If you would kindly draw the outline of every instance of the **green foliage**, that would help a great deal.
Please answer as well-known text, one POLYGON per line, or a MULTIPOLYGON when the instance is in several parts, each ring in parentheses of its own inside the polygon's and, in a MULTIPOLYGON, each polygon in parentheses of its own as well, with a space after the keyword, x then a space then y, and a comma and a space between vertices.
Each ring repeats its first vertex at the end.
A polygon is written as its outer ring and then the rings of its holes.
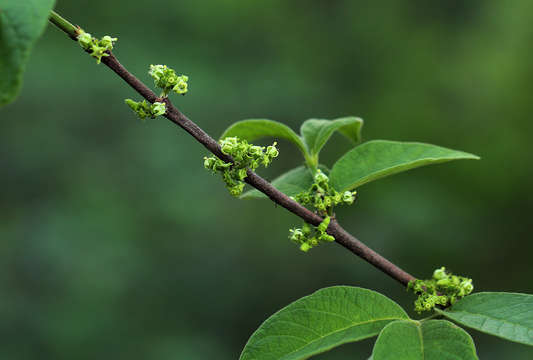
POLYGON ((77 40, 81 47, 96 59, 97 64, 100 64, 101 58, 109 56, 108 52, 112 50, 114 43, 119 39, 113 38, 107 35, 99 39, 92 36, 88 33, 80 29, 80 33, 77 37, 77 40))
MULTIPOLYGON (((344 154, 334 165, 329 175, 333 187, 340 192, 350 191, 366 183, 394 174, 421 166, 462 159, 479 159, 479 157, 465 152, 453 150, 433 145, 421 143, 374 140, 358 146, 344 154)), ((361 134, 362 120, 355 117, 347 117, 334 120, 308 119, 301 126, 301 136, 297 135, 293 130, 283 124, 272 120, 258 119, 245 120, 234 123, 221 136, 236 136, 250 141, 267 136, 277 138, 284 138, 294 143, 301 151, 311 174, 315 173, 318 168, 323 167, 319 163, 319 153, 334 131, 339 131, 355 143, 360 142, 361 134)), ((273 185, 288 196, 294 196, 309 184, 310 176, 300 166, 280 176, 273 181, 273 185)), ((267 198, 257 191, 251 190, 243 195, 243 198, 267 198)))
MULTIPOLYGON (((281 359, 303 359, 349 341, 355 341, 375 335, 382 329, 374 349, 373 359, 477 359, 471 337, 467 333, 447 321, 406 321, 407 315, 395 303, 381 295, 368 290, 344 287, 336 287, 321 290, 290 305, 268 319, 252 337, 240 358, 281 359)), ((336 191, 329 183, 328 177, 319 170, 319 152, 334 132, 338 131, 355 143, 360 142, 361 119, 351 117, 332 120, 309 119, 302 124, 300 136, 283 124, 268 120, 246 120, 231 127, 226 132, 242 133, 242 138, 269 136, 286 138, 298 146, 305 158, 307 167, 296 168, 278 178, 274 184, 293 193, 296 200, 311 207, 325 219, 317 228, 304 223, 304 228, 291 230, 291 237, 305 252, 320 242, 335 240, 326 231, 335 205, 353 203, 355 192, 350 191, 367 182, 423 165, 459 159, 478 159, 474 155, 426 144, 373 141, 362 145, 350 151, 335 164, 331 172, 332 184, 342 192, 336 191)), ((435 271, 432 280, 416 280, 408 285, 420 296, 415 304, 417 311, 433 309, 437 305, 456 304, 446 311, 434 309, 440 314, 460 323, 509 340, 533 345, 533 295, 498 293, 479 293, 455 303, 473 290, 471 279, 450 275, 442 268, 435 271)), ((20 87, 20 79, 29 50, 40 33, 39 26, 43 18, 42 11, 51 1, 8 1, 0 9, 0 69, 5 76, 0 84, 0 106, 11 101, 20 87), (37 13, 37 21, 29 21, 28 3, 33 16, 37 13)), ((205 167, 221 174, 232 194, 238 197, 242 192, 247 169, 255 170, 260 163, 267 166, 278 153, 275 144, 265 149, 240 140, 234 135, 221 141, 222 151, 235 159, 234 165, 213 157, 204 159, 205 167)), ((188 78, 163 65, 152 65, 149 74, 163 91, 161 96, 167 96, 170 90, 183 95, 188 91, 188 78)), ((78 37, 79 44, 100 62, 118 39, 105 36, 99 40, 82 31, 78 37)), ((165 114, 165 103, 157 102, 150 104, 126 99, 126 103, 143 119, 165 114)))
POLYGON ((157 87, 162 89, 161 97, 167 97, 170 91, 172 91, 181 95, 185 95, 188 91, 188 83, 189 77, 186 75, 177 75, 173 69, 169 68, 165 65, 150 65, 149 75, 154 79, 154 82, 157 87))
POLYGON ((262 119, 253 119, 243 120, 235 123, 225 130, 221 137, 234 136, 251 141, 265 137, 283 138, 292 142, 299 148, 306 162, 307 166, 316 171, 319 163, 318 158, 319 152, 334 132, 337 131, 344 135, 354 143, 359 142, 361 137, 360 133, 363 122, 362 119, 354 117, 346 117, 334 120, 312 119, 306 120, 301 127, 301 135, 297 134, 287 126, 277 121, 262 119))
POLYGON ((125 103, 138 115, 141 120, 145 120, 147 117, 154 118, 158 116, 164 115, 166 112, 166 107, 165 103, 157 102, 150 104, 145 100, 138 102, 133 101, 135 100, 129 99, 125 99, 125 103))
POLYGON ((341 286, 337 286, 322 289, 287 306, 267 319, 254 333, 248 341, 241 355, 239 360, 250 360, 254 359, 269 360, 291 360, 306 359, 313 355, 318 354, 345 343, 361 340, 377 335, 384 326, 395 320, 408 319, 407 315, 401 307, 386 297, 374 291, 355 287, 341 286))
MULTIPOLYGON (((309 189, 312 185, 314 180, 312 173, 306 166, 300 166, 299 167, 292 169, 273 180, 271 183, 274 187, 288 196, 294 196, 309 189)), ((267 196, 261 192, 255 189, 245 192, 241 197, 242 199, 263 198, 267 198, 267 196)))
POLYGON ((516 293, 494 292, 483 292, 471 295, 458 302, 446 311, 435 309, 438 313, 463 325, 493 335, 512 341, 533 346, 533 295, 516 293))
POLYGON ((431 279, 427 280, 414 280, 409 282, 408 286, 414 293, 419 295, 415 303, 415 310, 419 313, 432 310, 438 305, 445 306, 452 305, 458 300, 469 294, 473 291, 472 279, 460 276, 453 275, 445 270, 445 266, 435 270, 431 279))
POLYGON ((273 159, 279 155, 275 141, 272 146, 265 147, 249 144, 246 140, 242 140, 236 137, 228 137, 220 141, 221 152, 232 157, 234 161, 233 163, 227 163, 220 159, 214 156, 208 157, 204 157, 204 167, 216 173, 220 173, 231 195, 236 197, 240 196, 245 185, 243 181, 247 176, 247 169, 254 170, 261 164, 266 167, 271 163, 273 159))
MULTIPOLYGON (((288 196, 293 197, 308 190, 314 182, 314 178, 313 171, 306 166, 300 166, 290 170, 271 181, 271 183, 274 187, 288 196)), ((246 192, 240 197, 243 199, 256 199, 267 198, 267 196, 261 192, 255 189, 246 192)), ((320 164, 318 167, 326 176, 329 172, 326 166, 320 164)))
POLYGON ((372 360, 471 360, 478 359, 472 338, 462 329, 447 321, 441 320, 415 321, 396 321, 389 324, 381 331, 373 349, 372 360))
POLYGON ((345 136, 355 144, 361 140, 361 130, 363 123, 362 119, 355 117, 347 117, 334 120, 312 119, 306 120, 302 125, 300 131, 302 137, 305 143, 310 156, 318 161, 318 155, 323 147, 335 131, 338 131, 345 136))
POLYGON ((334 164, 331 170, 330 176, 333 186, 340 191, 351 190, 371 181, 421 166, 462 159, 480 159, 476 156, 465 152, 453 150, 433 145, 413 142, 402 142, 379 140, 373 140, 365 143, 349 151, 334 164))
POLYGON ((0 106, 4 106, 14 100, 20 90, 22 82, 22 78, 29 55, 36 41, 42 33, 45 27, 50 12, 55 2, 54 0, 3 0, 0 7, 0 106))
POLYGON ((233 136, 250 142, 265 137, 273 137, 279 139, 285 139, 291 142, 297 146, 305 157, 307 153, 306 147, 301 138, 290 128, 284 124, 276 121, 265 119, 249 119, 236 122, 226 129, 221 136, 221 139, 233 136))

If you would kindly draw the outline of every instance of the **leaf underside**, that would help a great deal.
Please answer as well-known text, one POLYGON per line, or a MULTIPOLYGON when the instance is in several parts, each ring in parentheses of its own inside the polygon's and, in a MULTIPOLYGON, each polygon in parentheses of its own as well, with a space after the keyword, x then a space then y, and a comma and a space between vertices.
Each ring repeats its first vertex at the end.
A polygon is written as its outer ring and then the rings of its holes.
POLYGON ((40 36, 45 28, 50 11, 54 4, 55 0, 4 0, 0 6, 0 107, 13 101, 20 91, 24 70, 30 53, 36 41, 40 36))
POLYGON ((291 360, 306 359, 313 355, 318 354, 345 343, 360 340, 377 335, 381 329, 391 321, 408 318, 404 310, 394 302, 383 295, 373 291, 355 287, 339 286, 322 289, 289 305, 267 319, 253 334, 247 343, 241 355, 239 360, 291 360))

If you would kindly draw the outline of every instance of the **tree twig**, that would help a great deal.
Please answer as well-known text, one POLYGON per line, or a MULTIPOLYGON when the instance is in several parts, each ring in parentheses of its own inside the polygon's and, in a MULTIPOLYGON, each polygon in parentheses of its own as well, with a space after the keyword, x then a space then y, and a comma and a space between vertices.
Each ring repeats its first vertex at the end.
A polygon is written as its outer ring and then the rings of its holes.
MULTIPOLYGON (((149 88, 126 69, 110 51, 109 56, 103 57, 101 62, 106 65, 142 96, 151 103, 158 101, 165 101, 167 111, 164 116, 171 121, 181 127, 212 153, 226 162, 234 162, 230 157, 222 153, 220 146, 216 141, 174 106, 168 98, 160 98, 149 88)), ((335 237, 335 241, 358 256, 365 260, 404 285, 415 278, 364 244, 346 231, 335 220, 330 222, 327 233, 335 237)), ((270 183, 249 169, 245 181, 252 186, 266 195, 273 201, 301 218, 307 223, 317 226, 322 222, 322 218, 290 198, 278 190, 270 183)), ((68 34, 70 38, 75 40, 80 28, 73 25, 52 10, 49 20, 60 29, 68 34)))

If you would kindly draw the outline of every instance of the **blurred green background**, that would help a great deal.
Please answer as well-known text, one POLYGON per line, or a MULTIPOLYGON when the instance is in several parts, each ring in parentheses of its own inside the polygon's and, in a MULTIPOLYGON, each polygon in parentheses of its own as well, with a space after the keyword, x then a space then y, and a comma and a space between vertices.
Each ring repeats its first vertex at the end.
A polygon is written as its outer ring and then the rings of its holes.
MULTIPOLYGON (((288 228, 301 223, 295 216, 267 201, 237 201, 228 194, 220 180, 203 169, 204 148, 176 126, 163 119, 140 122, 122 100, 139 97, 103 65, 98 66, 62 33, 50 25, 37 45, 29 63, 20 99, 0 111, 0 188, 0 359, 235 359, 250 335, 264 319, 286 304, 325 286, 344 284, 379 290, 411 310, 414 297, 392 280, 339 246, 329 244, 304 255, 287 239, 288 228)), ((110 34, 119 38, 115 53, 127 68, 149 84, 148 65, 162 63, 190 76, 190 93, 174 102, 214 138, 235 120, 261 117, 282 121, 297 130, 303 120, 314 117, 330 119, 353 114, 365 119, 363 138, 422 141, 479 154, 483 161, 463 161, 419 169, 361 187, 357 205, 337 212, 341 222, 352 233, 415 276, 426 277, 439 265, 474 278, 477 291, 507 291, 533 293, 531 218, 533 214, 531 144, 533 101, 533 2, 528 0, 496 1, 245 1, 112 1, 71 2, 58 0, 57 11, 95 36, 110 34)), ((532 359, 533 348, 472 332, 481 359, 532 359)), ((373 340, 342 346, 315 359, 368 359, 373 340)), ((263 175, 270 179, 302 162, 292 144, 280 142, 281 157, 263 175)), ((328 166, 350 146, 339 135, 326 147, 322 159, 328 166)))

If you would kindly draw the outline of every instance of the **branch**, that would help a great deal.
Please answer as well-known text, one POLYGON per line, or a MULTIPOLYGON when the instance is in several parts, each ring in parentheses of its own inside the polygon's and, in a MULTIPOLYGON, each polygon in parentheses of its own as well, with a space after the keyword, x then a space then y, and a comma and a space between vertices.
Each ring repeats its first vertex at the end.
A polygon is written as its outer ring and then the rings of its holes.
MULTIPOLYGON (((142 96, 151 103, 156 101, 165 102, 167 110, 165 117, 185 130, 212 153, 226 162, 233 162, 232 158, 222 153, 219 143, 211 137, 197 125, 177 109, 168 98, 158 98, 156 94, 126 69, 110 51, 109 56, 103 57, 101 62, 106 65, 142 96)), ((336 242, 371 264, 405 286, 415 278, 379 254, 374 251, 343 229, 336 220, 332 220, 326 232, 333 236, 336 242)), ((278 190, 270 183, 252 171, 248 169, 245 181, 252 186, 266 195, 273 201, 301 218, 307 223, 317 226, 322 222, 322 218, 290 198, 278 190)), ((72 25, 52 10, 50 17, 50 21, 74 40, 79 32, 79 27, 72 25)))

